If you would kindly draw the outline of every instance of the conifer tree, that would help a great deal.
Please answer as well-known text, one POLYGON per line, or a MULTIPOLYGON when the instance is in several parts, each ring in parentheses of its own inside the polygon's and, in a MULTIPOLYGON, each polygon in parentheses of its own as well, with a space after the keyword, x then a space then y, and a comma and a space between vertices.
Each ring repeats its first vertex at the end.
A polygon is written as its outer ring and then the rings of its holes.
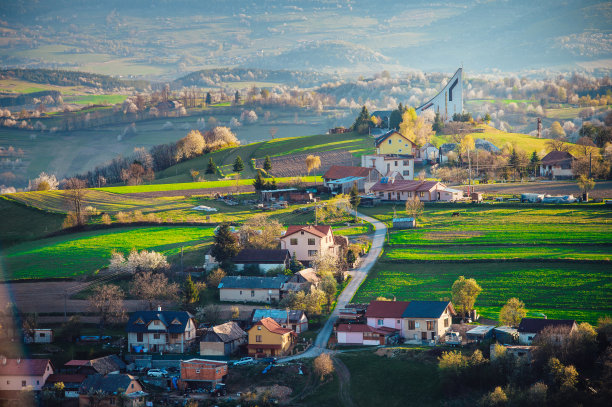
POLYGON ((183 289, 186 304, 190 304, 199 301, 199 292, 198 288, 191 278, 191 275, 188 275, 185 281, 183 289))
POLYGON ((263 166, 263 169, 267 172, 269 172, 272 168, 272 164, 269 156, 266 156, 265 159, 263 166))
POLYGON ((211 105, 212 103, 212 97, 210 93, 211 92, 207 92, 205 101, 206 105, 211 105))
POLYGON ((243 171, 244 169, 244 164, 240 156, 237 156, 235 160, 233 165, 233 169, 234 171, 239 173, 243 171))
POLYGON ((206 171, 207 174, 214 174, 216 171, 216 165, 211 156, 209 159, 209 160, 206 171))
POLYGON ((215 236, 214 243, 211 249, 211 254, 218 263, 225 263, 235 257, 240 250, 238 242, 236 238, 232 233, 228 224, 221 224, 219 227, 215 236))

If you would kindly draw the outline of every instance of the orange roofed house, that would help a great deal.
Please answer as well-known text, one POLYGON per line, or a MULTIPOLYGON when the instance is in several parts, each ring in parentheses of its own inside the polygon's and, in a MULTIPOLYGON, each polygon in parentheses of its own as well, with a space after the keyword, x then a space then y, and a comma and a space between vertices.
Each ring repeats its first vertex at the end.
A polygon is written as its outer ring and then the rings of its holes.
POLYGON ((282 356, 286 354, 290 351, 297 336, 291 329, 283 328, 275 321, 272 318, 266 317, 255 323, 248 332, 248 354, 255 357, 278 356, 282 356))
POLYGON ((335 240, 331 226, 325 225, 310 225, 306 226, 300 225, 290 225, 285 235, 281 237, 281 249, 288 249, 292 257, 295 252, 297 260, 308 266, 317 256, 329 254, 338 256, 340 251, 339 246, 335 240))

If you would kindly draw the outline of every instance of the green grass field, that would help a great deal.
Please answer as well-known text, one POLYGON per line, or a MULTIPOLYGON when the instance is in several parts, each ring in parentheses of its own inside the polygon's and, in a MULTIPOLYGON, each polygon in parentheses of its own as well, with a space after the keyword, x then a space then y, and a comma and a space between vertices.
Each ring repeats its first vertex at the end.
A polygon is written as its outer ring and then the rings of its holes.
POLYGON ((15 245, 4 250, 2 258, 5 271, 4 280, 11 280, 29 278, 66 278, 91 274, 108 265, 111 250, 122 251, 127 254, 131 249, 145 249, 157 251, 171 257, 180 254, 180 248, 184 247, 186 265, 202 265, 204 258, 203 250, 213 239, 213 227, 189 227, 155 226, 157 227, 119 228, 86 232, 54 237, 15 245))
POLYGON ((121 103, 127 99, 127 95, 114 94, 110 95, 89 95, 81 96, 66 98, 65 102, 78 104, 83 105, 97 104, 110 105, 121 103))
POLYGON ((48 212, 28 207, 6 198, 5 196, 0 196, 0 245, 6 245, 10 243, 36 239, 60 230, 64 217, 60 215, 48 213, 48 212))
MULTIPOLYGON (((612 252, 612 211, 601 205, 582 207, 550 207, 530 205, 494 205, 481 205, 427 206, 415 230, 390 230, 389 243, 379 261, 353 299, 358 302, 368 301, 380 295, 394 295, 399 299, 424 299, 433 300, 449 298, 452 284, 460 275, 475 278, 484 290, 476 304, 481 313, 487 317, 496 318, 500 308, 509 297, 518 296, 535 316, 544 313, 552 318, 570 318, 595 323, 600 316, 612 314, 612 274, 610 270, 610 256, 612 252), (451 218, 452 212, 459 212, 461 216, 451 218)), ((388 222, 393 218, 392 206, 384 205, 376 208, 364 208, 363 212, 388 222)))

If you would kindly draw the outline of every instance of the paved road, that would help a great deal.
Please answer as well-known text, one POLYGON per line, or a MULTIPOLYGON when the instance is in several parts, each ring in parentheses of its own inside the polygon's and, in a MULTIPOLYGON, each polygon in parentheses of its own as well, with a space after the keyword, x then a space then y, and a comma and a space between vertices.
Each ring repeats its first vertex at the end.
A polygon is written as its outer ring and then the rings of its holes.
POLYGON ((284 362, 296 359, 315 357, 326 351, 326 346, 332 333, 333 327, 339 315, 339 309, 344 308, 350 301, 376 262, 382 251, 385 240, 386 231, 387 229, 385 224, 373 218, 357 213, 360 218, 374 225, 375 231, 371 248, 368 254, 363 259, 362 264, 355 270, 351 272, 352 278, 347 286, 339 296, 335 307, 329 318, 319 333, 312 347, 307 351, 301 354, 288 357, 279 360, 279 362, 284 362))

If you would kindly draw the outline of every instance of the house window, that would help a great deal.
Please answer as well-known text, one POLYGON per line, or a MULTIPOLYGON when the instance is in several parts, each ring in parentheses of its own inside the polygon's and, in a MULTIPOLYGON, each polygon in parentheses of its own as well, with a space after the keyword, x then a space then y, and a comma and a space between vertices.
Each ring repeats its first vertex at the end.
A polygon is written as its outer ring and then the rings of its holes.
POLYGON ((384 192, 379 192, 379 196, 382 197, 384 197, 384 192))
POLYGON ((402 174, 404 176, 408 176, 410 175, 410 171, 408 170, 404 170, 402 174))
POLYGON ((290 238, 290 245, 297 245, 298 243, 298 239, 296 238, 290 238))
POLYGON ((418 328, 416 329, 420 328, 420 322, 415 322, 415 328, 418 328))
POLYGON ((426 322, 427 324, 427 330, 429 331, 433 331, 434 329, 434 321, 428 321, 426 322))
POLYGON ((256 335, 256 342, 260 342, 258 343, 262 342, 262 338, 261 335, 256 335))
POLYGON ((380 327, 381 326, 384 324, 384 320, 382 319, 378 319, 377 323, 380 327))
POLYGON ((419 197, 424 197, 425 196, 425 192, 419 192, 419 197))
POLYGON ((177 339, 179 338, 179 334, 171 334, 171 338, 173 339, 177 339))
POLYGON ((407 193, 409 198, 413 197, 412 196, 412 192, 409 192, 407 193))
POLYGON ((143 342, 143 333, 137 333, 137 342, 143 342))
POLYGON ((404 166, 409 166, 410 164, 409 160, 404 160, 403 163, 404 166))
POLYGON ((253 290, 251 290, 251 297, 254 297, 255 295, 255 291, 253 290))
POLYGON ((7 385, 10 385, 10 380, 7 380, 7 385))
POLYGON ((408 323, 408 329, 410 330, 414 330, 415 328, 415 321, 413 320, 409 320, 408 323))
POLYGON ((400 324, 400 320, 395 321, 398 323, 396 324, 400 324))
POLYGON ((313 238, 309 238, 308 241, 308 245, 315 245, 315 239, 313 238))
POLYGON ((38 379, 36 383, 38 386, 40 383, 40 382, 38 379))
POLYGON ((26 382, 24 379, 22 382, 22 387, 25 387, 26 386, 26 382))
POLYGON ((160 334, 156 333, 153 335, 154 339, 160 339, 160 334))
POLYGON ((318 250, 309 250, 308 252, 308 256, 316 256, 318 252, 318 250))
POLYGON ((391 144, 392 142, 392 140, 388 140, 388 144, 391 144))
POLYGON ((445 328, 449 327, 449 320, 450 319, 446 318, 444 320, 444 326, 445 328))
POLYGON ((394 166, 398 167, 396 166, 398 166, 398 161, 394 161, 394 166))
POLYGON ((239 293, 240 295, 241 297, 243 293, 243 292, 241 289, 239 293))
POLYGON ((261 326, 258 326, 257 329, 260 330, 261 330, 261 326))

